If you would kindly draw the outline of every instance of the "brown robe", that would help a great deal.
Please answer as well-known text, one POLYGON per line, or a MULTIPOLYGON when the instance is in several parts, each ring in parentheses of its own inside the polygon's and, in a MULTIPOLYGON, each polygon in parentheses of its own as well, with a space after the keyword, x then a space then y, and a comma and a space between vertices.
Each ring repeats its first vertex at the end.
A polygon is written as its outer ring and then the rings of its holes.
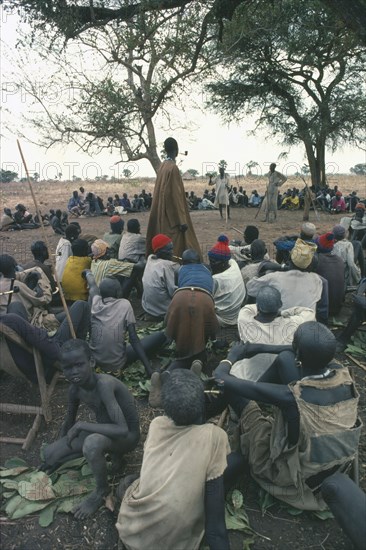
POLYGON ((153 253, 151 241, 153 237, 158 234, 164 234, 168 236, 172 239, 174 247, 174 255, 181 257, 184 250, 189 248, 197 251, 202 256, 200 247, 197 240, 188 210, 183 183, 179 170, 174 161, 170 160, 166 160, 161 165, 158 171, 148 225, 146 240, 146 254, 147 256, 153 253), (186 232, 182 233, 178 227, 182 224, 187 224, 188 228, 186 232))

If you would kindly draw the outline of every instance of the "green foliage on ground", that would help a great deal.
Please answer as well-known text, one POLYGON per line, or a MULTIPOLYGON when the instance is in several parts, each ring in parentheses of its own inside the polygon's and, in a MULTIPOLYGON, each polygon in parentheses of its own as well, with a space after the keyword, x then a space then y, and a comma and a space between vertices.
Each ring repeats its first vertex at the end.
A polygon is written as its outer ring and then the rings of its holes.
POLYGON ((16 457, 6 461, 4 467, 0 467, 0 492, 2 500, 1 510, 5 512, 10 519, 14 520, 38 513, 40 526, 47 527, 53 522, 55 514, 59 512, 69 513, 83 499, 96 488, 94 477, 84 457, 69 461, 49 475, 30 466, 20 458, 16 457))

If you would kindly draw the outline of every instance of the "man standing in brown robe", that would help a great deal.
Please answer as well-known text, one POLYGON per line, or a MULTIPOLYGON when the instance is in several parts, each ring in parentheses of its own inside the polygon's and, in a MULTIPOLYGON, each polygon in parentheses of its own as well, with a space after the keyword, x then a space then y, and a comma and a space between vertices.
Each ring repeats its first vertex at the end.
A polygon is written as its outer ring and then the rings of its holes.
POLYGON ((164 141, 164 146, 167 156, 166 160, 162 163, 158 171, 148 225, 146 241, 146 254, 147 256, 153 253, 152 246, 152 240, 155 235, 160 234, 168 235, 172 239, 174 247, 173 252, 175 256, 181 257, 184 250, 189 249, 194 249, 201 255, 201 250, 197 240, 188 210, 183 183, 179 170, 174 160, 178 154, 178 146, 177 141, 173 138, 169 137, 164 141))

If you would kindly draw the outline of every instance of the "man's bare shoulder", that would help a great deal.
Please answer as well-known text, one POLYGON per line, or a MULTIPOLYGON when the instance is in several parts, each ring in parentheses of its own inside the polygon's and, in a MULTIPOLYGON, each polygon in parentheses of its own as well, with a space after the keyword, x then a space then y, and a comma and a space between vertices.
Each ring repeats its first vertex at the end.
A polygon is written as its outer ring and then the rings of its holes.
POLYGON ((97 374, 97 387, 99 391, 108 392, 112 390, 113 391, 117 390, 122 391, 128 394, 130 393, 126 385, 121 381, 115 377, 108 374, 97 374))

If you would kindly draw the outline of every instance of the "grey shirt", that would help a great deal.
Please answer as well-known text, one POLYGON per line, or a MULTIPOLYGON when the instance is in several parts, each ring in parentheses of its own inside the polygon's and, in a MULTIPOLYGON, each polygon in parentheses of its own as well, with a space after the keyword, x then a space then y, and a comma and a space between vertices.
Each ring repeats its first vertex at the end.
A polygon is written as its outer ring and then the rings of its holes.
POLYGON ((172 261, 158 258, 154 255, 149 255, 142 280, 143 286, 142 306, 145 312, 152 316, 159 317, 164 316, 167 311, 174 293, 177 288, 175 281, 175 275, 179 269, 180 265, 172 261))
POLYGON ((126 350, 125 335, 129 324, 133 324, 136 322, 133 310, 129 301, 125 299, 106 298, 102 300, 101 296, 94 296, 91 308, 91 333, 90 346, 97 364, 106 369, 115 371, 122 368, 126 362, 126 350))
POLYGON ((126 260, 134 262, 138 262, 141 258, 145 257, 146 251, 146 238, 139 234, 126 232, 122 236, 122 238, 119 246, 118 257, 119 260, 126 260))

